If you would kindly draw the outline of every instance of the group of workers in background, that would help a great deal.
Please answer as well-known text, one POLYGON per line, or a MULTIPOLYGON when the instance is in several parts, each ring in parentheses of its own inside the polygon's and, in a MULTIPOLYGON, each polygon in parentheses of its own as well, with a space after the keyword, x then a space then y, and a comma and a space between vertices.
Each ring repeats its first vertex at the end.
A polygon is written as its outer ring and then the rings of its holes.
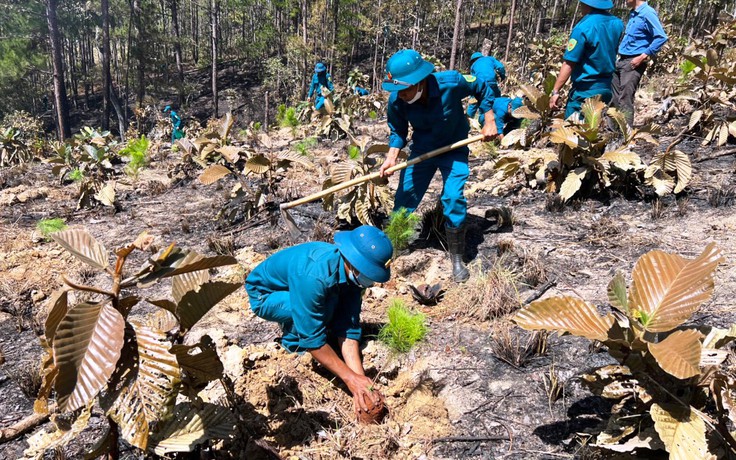
MULTIPOLYGON (((261 318, 279 323, 283 335, 280 342, 287 350, 300 353, 307 352, 343 381, 354 398, 356 413, 366 410, 383 398, 372 380, 365 375, 358 344, 361 338, 360 316, 363 290, 390 278, 391 242, 381 230, 371 226, 361 226, 354 230, 335 233, 335 243, 309 242, 279 251, 257 266, 246 279, 245 285, 252 311, 261 318)), ((470 129, 467 115, 480 114, 481 132, 485 141, 497 138, 519 121, 509 115, 523 104, 521 98, 502 97, 498 83, 506 78, 506 69, 496 58, 475 53, 471 56, 471 74, 464 75, 455 70, 435 72, 435 67, 413 49, 397 51, 388 61, 382 88, 390 93, 387 106, 387 120, 389 131, 389 150, 379 171, 382 176, 391 175, 387 170, 396 164, 400 150, 406 146, 410 125, 413 130, 409 159, 467 138, 470 129), (471 96, 476 100, 465 111, 462 101, 471 96)), ((656 13, 644 0, 625 0, 631 10, 625 32, 623 22, 608 12, 613 6, 612 0, 580 0, 583 17, 573 29, 563 57, 563 64, 552 93, 550 107, 558 107, 560 91, 569 78, 573 80, 565 109, 565 118, 579 112, 584 99, 597 96, 625 112, 630 125, 633 120, 633 99, 644 69, 667 39, 656 13)), ((395 199, 395 211, 401 208, 413 211, 418 207, 436 171, 440 171, 443 183, 441 195, 452 279, 457 282, 468 280, 469 272, 463 261, 467 210, 464 187, 469 175, 468 150, 465 146, 405 168, 401 172, 395 199)), ((323 107, 325 94, 334 88, 325 64, 317 63, 309 92, 316 109, 323 107)))

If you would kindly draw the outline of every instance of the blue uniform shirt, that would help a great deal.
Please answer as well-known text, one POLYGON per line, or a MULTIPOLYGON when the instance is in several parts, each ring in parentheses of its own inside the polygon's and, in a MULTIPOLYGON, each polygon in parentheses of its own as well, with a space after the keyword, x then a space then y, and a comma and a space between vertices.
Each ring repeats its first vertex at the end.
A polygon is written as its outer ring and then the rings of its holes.
POLYGON ((506 76, 506 70, 504 65, 494 57, 490 56, 485 56, 475 60, 470 69, 471 74, 485 81, 490 84, 497 84, 498 79, 505 80, 506 76))
POLYGON ((308 98, 311 98, 314 93, 318 97, 322 97, 321 87, 323 86, 328 88, 330 91, 334 91, 334 87, 331 79, 331 75, 325 71, 321 73, 314 73, 313 76, 308 94, 308 98))
POLYGON ((281 344, 290 351, 305 351, 319 348, 327 343, 328 333, 334 336, 357 340, 361 337, 360 319, 362 289, 348 280, 344 266, 344 259, 335 245, 322 242, 308 242, 278 251, 256 267, 246 279, 245 286, 250 297, 258 299, 279 291, 288 291, 293 322, 281 324, 283 333, 281 344))
POLYGON ((463 99, 473 95, 480 103, 480 108, 484 113, 491 110, 494 97, 493 91, 481 80, 473 76, 464 76, 459 72, 453 70, 434 73, 426 78, 428 97, 426 106, 419 102, 409 104, 399 98, 397 90, 390 94, 387 112, 388 124, 390 131, 389 146, 401 149, 406 145, 409 123, 413 129, 411 152, 413 156, 424 153, 467 138, 469 126, 462 103, 463 99))
POLYGON ((575 63, 571 78, 573 88, 597 86, 607 86, 609 90, 615 68, 616 56, 618 44, 624 29, 623 22, 618 18, 605 11, 593 10, 579 21, 573 29, 563 59, 575 63))
POLYGON ((656 54, 668 40, 667 34, 666 34, 655 10, 645 2, 637 8, 631 11, 629 17, 624 36, 618 49, 619 54, 627 56, 645 54, 652 56, 656 54))
POLYGON ((514 129, 518 129, 521 125, 521 119, 517 118, 512 115, 513 112, 512 107, 512 102, 517 101, 520 106, 521 104, 521 98, 499 97, 494 100, 493 107, 493 112, 498 133, 509 134, 507 133, 514 129))

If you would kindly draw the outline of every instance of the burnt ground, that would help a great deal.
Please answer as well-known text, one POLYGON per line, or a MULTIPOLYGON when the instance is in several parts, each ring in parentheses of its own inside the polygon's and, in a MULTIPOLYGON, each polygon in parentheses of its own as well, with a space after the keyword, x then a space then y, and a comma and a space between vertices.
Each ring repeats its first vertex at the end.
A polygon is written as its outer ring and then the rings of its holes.
MULTIPOLYGON (((471 159, 468 249, 473 275, 467 284, 456 287, 448 278, 449 262, 437 238, 419 239, 394 262, 393 280, 366 293, 363 318, 366 325, 365 360, 368 373, 378 380, 392 413, 380 426, 360 426, 353 421, 350 396, 307 356, 287 355, 274 344, 279 329, 251 315, 244 292, 236 292, 210 312, 187 338, 193 343, 205 332, 213 337, 237 392, 247 402, 239 409, 252 439, 230 441, 202 451, 201 458, 273 458, 268 450, 293 459, 376 458, 520 459, 607 458, 586 445, 604 425, 612 403, 591 394, 581 383, 580 374, 613 361, 606 353, 580 338, 549 336, 546 352, 513 366, 498 356, 502 336, 524 345, 530 335, 512 326, 504 316, 478 319, 480 306, 500 313, 510 312, 551 285, 542 295, 574 294, 607 309, 606 285, 617 270, 629 274, 639 256, 654 248, 694 257, 712 240, 722 249, 726 262, 718 268, 715 295, 695 316, 694 322, 727 328, 735 320, 730 304, 736 290, 734 192, 734 158, 723 149, 702 148, 697 139, 687 139, 679 147, 693 158, 694 179, 682 197, 654 200, 647 192, 630 199, 615 193, 571 203, 561 211, 547 211, 549 200, 543 191, 520 187, 519 177, 502 183, 492 178, 482 148, 471 159), (430 332, 426 341, 406 355, 393 356, 374 338, 392 298, 399 298, 428 316, 430 332), (446 290, 444 299, 435 307, 422 307, 411 297, 408 285, 440 282, 446 290), (497 230, 485 212, 504 205, 513 209, 513 224, 497 230), (544 382, 554 368, 563 387, 558 400, 550 401, 544 382), (513 279, 511 294, 487 292, 502 279, 513 279)), ((9 426, 32 413, 33 373, 41 358, 36 333, 41 330, 49 296, 61 283, 61 274, 101 284, 106 278, 91 272, 53 243, 41 240, 34 227, 41 218, 63 217, 71 227, 84 227, 110 250, 132 240, 141 231, 148 230, 161 248, 170 242, 205 253, 232 252, 240 264, 220 271, 219 276, 243 278, 263 257, 290 243, 278 213, 262 213, 251 221, 224 227, 214 220, 231 184, 204 186, 192 178, 167 174, 177 168, 180 153, 157 157, 138 179, 118 179, 118 207, 76 211, 75 184, 59 185, 51 176, 49 165, 35 164, 0 172, 0 346, 5 362, 0 369, 0 428, 9 426)), ((287 172, 283 184, 301 196, 320 189, 325 172, 323 166, 345 154, 346 141, 322 141, 311 153, 319 167, 310 173, 298 168, 287 172)), ((315 203, 295 209, 292 213, 304 231, 302 240, 329 239, 334 229, 345 227, 315 203)), ((102 411, 94 410, 89 428, 63 451, 67 458, 78 458, 99 437, 105 424, 102 411)), ((656 150, 666 148, 679 126, 666 126, 659 146, 638 145, 637 150, 647 161, 656 150)), ((20 458, 30 434, 0 446, 0 458, 20 458)), ((361 132, 379 142, 385 140, 385 122, 361 125, 361 132)), ((437 177, 419 212, 430 211, 441 185, 437 177)), ((217 384, 205 390, 211 400, 224 393, 217 384)), ((146 316, 154 307, 137 306, 132 315, 146 316)), ((138 458, 129 446, 122 446, 127 458, 138 458)), ((294 135, 282 130, 276 137, 294 135)), ((657 458, 652 452, 637 455, 657 458)))

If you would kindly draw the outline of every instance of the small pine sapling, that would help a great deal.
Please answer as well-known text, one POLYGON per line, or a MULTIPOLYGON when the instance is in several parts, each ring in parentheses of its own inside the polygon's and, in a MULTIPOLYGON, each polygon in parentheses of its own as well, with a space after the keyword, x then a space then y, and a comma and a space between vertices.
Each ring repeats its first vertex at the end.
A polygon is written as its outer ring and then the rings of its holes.
POLYGON ((387 311, 388 319, 388 323, 381 328, 378 335, 379 340, 385 344, 393 351, 399 353, 405 353, 412 349, 416 343, 423 340, 427 333, 426 317, 421 313, 413 313, 407 308, 402 300, 398 299, 393 299, 387 311))
POLYGON ((384 231, 392 243, 394 250, 394 255, 407 248, 409 244, 417 235, 420 222, 420 218, 416 213, 409 212, 406 208, 401 208, 390 215, 388 224, 384 229, 384 231))
POLYGON ((65 221, 61 218, 53 218, 49 219, 43 219, 37 222, 36 227, 37 231, 41 233, 45 241, 50 241, 50 235, 55 232, 63 230, 67 228, 65 221))

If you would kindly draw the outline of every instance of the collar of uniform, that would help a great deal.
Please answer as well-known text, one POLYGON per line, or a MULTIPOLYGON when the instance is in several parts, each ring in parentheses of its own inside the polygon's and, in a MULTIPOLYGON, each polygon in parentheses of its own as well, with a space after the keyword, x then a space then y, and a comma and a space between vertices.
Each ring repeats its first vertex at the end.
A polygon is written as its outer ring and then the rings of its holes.
POLYGON ((641 13, 646 7, 648 4, 647 2, 643 2, 641 5, 633 10, 632 11, 637 15, 641 13))
POLYGON ((348 279, 345 267, 345 260, 343 256, 341 256, 340 259, 338 271, 338 284, 343 284, 348 282, 348 279))
POLYGON ((431 98, 440 97, 441 94, 439 90, 439 85, 434 75, 435 74, 430 74, 427 78, 428 96, 431 98))

